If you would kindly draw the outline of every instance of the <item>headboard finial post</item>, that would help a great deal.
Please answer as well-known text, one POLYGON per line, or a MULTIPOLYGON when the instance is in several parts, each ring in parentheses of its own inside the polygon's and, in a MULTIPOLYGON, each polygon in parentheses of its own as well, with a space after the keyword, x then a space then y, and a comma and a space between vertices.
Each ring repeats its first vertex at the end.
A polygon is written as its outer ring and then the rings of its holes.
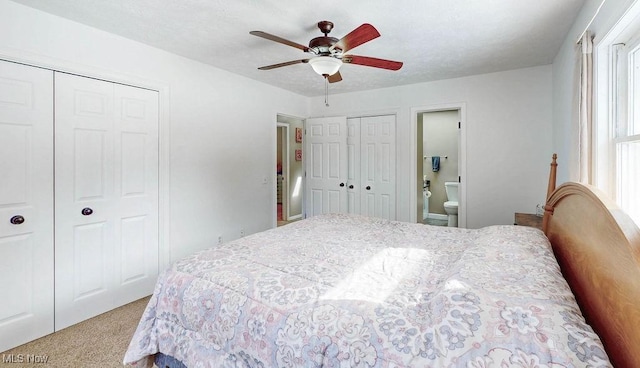
POLYGON ((546 199, 548 200, 550 197, 553 191, 554 191, 556 187, 557 165, 558 167, 557 160, 557 155, 555 152, 552 156, 552 161, 550 165, 550 170, 548 186, 546 199))
MULTIPOLYGON (((555 152, 552 156, 552 161, 550 165, 550 171, 546 199, 547 203, 552 194, 555 190, 556 186, 557 166, 558 166, 557 161, 557 155, 555 152)), ((546 203, 544 207, 545 213, 544 211, 543 224, 543 230, 546 234, 549 221, 549 216, 553 215, 553 207, 546 203)))

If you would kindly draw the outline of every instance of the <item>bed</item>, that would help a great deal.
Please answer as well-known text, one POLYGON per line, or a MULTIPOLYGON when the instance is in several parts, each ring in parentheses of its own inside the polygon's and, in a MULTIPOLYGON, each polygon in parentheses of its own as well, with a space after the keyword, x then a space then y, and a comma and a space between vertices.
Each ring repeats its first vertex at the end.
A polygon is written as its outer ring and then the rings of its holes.
POLYGON ((544 219, 544 232, 525 226, 492 226, 480 229, 459 229, 407 223, 343 214, 330 214, 313 217, 208 249, 177 262, 163 272, 124 357, 124 364, 149 367, 226 367, 640 367, 640 232, 630 219, 593 188, 570 182, 555 189, 555 159, 554 155, 544 219))

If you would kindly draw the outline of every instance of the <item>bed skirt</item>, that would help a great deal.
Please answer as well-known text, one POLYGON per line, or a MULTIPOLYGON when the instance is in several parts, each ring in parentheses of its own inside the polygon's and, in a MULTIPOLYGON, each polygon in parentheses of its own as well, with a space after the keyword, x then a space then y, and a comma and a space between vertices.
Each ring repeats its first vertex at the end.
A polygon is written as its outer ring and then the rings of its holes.
POLYGON ((171 356, 160 353, 156 353, 154 359, 154 363, 157 367, 162 368, 187 368, 181 361, 171 356))

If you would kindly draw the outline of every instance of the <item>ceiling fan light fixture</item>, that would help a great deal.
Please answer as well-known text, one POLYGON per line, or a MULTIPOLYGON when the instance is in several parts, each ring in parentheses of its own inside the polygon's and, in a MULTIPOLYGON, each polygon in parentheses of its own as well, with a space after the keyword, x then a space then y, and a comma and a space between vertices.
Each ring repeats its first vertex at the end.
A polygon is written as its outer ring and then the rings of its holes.
POLYGON ((342 64, 342 60, 329 56, 320 56, 309 59, 309 63, 312 67, 314 71, 318 74, 322 76, 330 76, 338 72, 342 64))

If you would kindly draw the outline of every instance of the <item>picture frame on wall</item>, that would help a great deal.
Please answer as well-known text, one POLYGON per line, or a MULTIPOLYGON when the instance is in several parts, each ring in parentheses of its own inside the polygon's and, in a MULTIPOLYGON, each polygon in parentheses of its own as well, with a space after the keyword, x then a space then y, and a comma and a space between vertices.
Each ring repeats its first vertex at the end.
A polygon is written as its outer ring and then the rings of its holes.
POLYGON ((302 128, 295 128, 295 139, 297 143, 301 143, 302 141, 302 128))
POLYGON ((300 149, 296 149, 295 152, 295 160, 297 161, 301 161, 302 159, 302 150, 300 149))

